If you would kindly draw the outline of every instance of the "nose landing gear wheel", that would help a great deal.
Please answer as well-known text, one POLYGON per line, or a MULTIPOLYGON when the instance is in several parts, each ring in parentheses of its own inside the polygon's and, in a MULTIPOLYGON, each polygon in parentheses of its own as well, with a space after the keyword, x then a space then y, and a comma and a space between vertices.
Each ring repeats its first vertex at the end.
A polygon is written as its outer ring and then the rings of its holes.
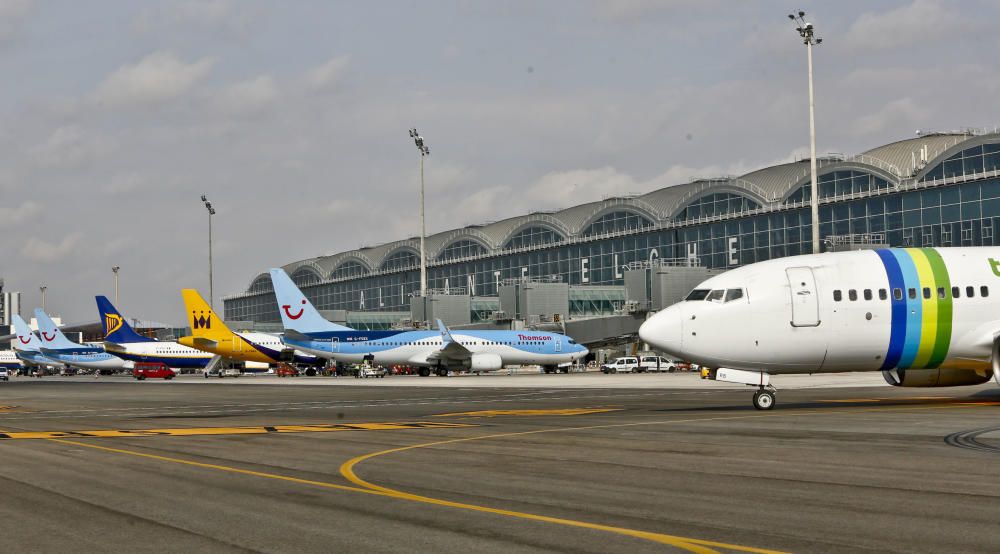
POLYGON ((753 404, 756 410, 769 410, 773 408, 775 403, 775 396, 771 391, 765 390, 758 390, 753 397, 753 404))

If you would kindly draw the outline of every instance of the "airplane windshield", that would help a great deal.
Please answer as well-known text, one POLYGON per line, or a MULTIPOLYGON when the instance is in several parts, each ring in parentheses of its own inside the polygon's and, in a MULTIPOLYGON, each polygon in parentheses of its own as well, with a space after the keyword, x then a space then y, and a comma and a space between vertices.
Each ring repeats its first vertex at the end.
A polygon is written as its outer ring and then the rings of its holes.
POLYGON ((718 302, 722 301, 725 295, 725 289, 717 289, 711 291, 704 300, 718 302))
POLYGON ((725 302, 730 302, 739 299, 743 297, 743 289, 727 289, 725 297, 725 302))
POLYGON ((687 301, 700 301, 705 299, 711 291, 708 289, 695 289, 684 299, 687 301))

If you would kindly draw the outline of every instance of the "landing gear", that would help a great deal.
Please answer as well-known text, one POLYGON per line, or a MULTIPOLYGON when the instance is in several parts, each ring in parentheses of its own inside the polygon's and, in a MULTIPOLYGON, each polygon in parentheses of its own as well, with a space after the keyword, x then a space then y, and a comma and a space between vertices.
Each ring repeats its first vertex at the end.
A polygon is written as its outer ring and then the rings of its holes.
POLYGON ((773 388, 769 388, 761 387, 758 391, 754 393, 753 402, 755 409, 760 410, 769 410, 773 408, 775 404, 775 396, 773 388))
POLYGON ((418 371, 418 375, 421 377, 426 377, 430 376, 430 368, 426 367, 420 367, 418 371))
POLYGON ((436 369, 436 375, 440 377, 447 377, 448 375, 448 370, 445 368, 440 367, 436 369))

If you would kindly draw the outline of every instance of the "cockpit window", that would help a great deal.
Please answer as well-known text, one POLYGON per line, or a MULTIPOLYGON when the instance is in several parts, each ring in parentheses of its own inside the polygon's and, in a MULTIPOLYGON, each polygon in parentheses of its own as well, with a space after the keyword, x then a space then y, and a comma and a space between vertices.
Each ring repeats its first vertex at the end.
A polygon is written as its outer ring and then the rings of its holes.
POLYGON ((687 301, 699 301, 703 300, 707 297, 710 292, 710 289, 695 289, 684 299, 687 301))
POLYGON ((708 301, 713 301, 718 302, 722 301, 725 295, 725 289, 716 289, 711 291, 705 299, 708 301))
POLYGON ((743 289, 727 289, 725 296, 725 302, 729 302, 743 298, 743 289))

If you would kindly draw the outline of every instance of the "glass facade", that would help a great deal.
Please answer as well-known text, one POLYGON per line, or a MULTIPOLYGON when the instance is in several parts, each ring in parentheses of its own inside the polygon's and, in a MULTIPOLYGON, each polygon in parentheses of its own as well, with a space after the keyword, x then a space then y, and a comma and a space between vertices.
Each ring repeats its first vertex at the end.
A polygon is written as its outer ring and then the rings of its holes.
MULTIPOLYGON (((668 225, 657 225, 634 212, 619 209, 600 217, 575 237, 560 237, 545 227, 528 228, 508 240, 509 249, 488 252, 456 263, 438 258, 428 264, 428 286, 432 288, 466 287, 475 298, 497 296, 499 283, 505 279, 557 276, 570 285, 623 285, 623 265, 658 258, 695 258, 708 268, 727 268, 810 251, 811 224, 808 206, 776 203, 767 209, 721 217, 718 221, 705 222, 677 220, 668 225)), ((1000 226, 1000 177, 983 178, 982 172, 995 154, 996 145, 986 145, 953 155, 948 161, 961 160, 963 170, 979 174, 972 180, 909 182, 901 187, 891 186, 879 177, 850 168, 823 174, 822 190, 832 191, 820 207, 820 236, 883 233, 891 246, 968 246, 995 245, 994 230, 1000 226)), ((306 294, 321 309, 408 311, 410 295, 419 289, 418 256, 408 249, 396 251, 387 258, 382 271, 341 281, 318 283, 303 287, 306 294)), ((246 293, 225 299, 226 319, 278 321, 277 307, 266 278, 254 282, 246 293)), ((711 210, 734 209, 732 194, 710 193, 698 207, 712 206, 711 210)), ((602 291, 593 299, 578 298, 578 302, 612 303, 619 301, 602 291)), ((604 310, 596 307, 589 309, 581 304, 573 313, 604 310)), ((484 300, 478 312, 489 310, 484 300)))
POLYGON ((549 228, 540 226, 533 226, 522 230, 512 236, 508 242, 504 245, 504 250, 517 249, 554 243, 563 240, 563 236, 549 228))
POLYGON ((744 196, 730 193, 716 193, 703 196, 688 204, 677 217, 681 220, 717 216, 761 208, 760 204, 744 196))
POLYGON ((483 245, 475 241, 463 239, 463 240, 454 241, 444 248, 437 258, 440 260, 447 260, 470 257, 484 254, 488 251, 483 245))
MULTIPOLYGON (((817 176, 821 199, 840 196, 886 190, 890 188, 890 183, 881 177, 867 172, 851 170, 836 171, 817 176)), ((785 204, 791 204, 800 203, 811 199, 812 184, 808 182, 787 197, 785 204)))
POLYGON ((1000 170, 1000 143, 995 144, 986 144, 966 149, 948 158, 924 176, 921 181, 932 181, 944 178, 953 178, 966 175, 1000 170))
POLYGON ((339 265, 330 275, 330 279, 341 279, 359 277, 368 273, 367 268, 361 263, 354 261, 348 261, 339 265))

